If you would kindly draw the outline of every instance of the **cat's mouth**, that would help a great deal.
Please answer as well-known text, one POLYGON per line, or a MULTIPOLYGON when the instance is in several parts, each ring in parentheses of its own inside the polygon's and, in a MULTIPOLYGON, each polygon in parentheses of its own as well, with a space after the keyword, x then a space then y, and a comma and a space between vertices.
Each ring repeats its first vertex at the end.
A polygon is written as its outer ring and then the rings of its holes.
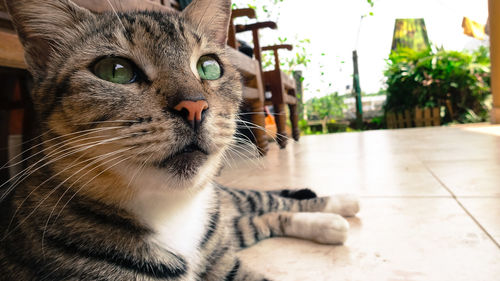
POLYGON ((190 176, 195 173, 197 168, 203 164, 208 158, 209 153, 204 149, 194 142, 185 146, 176 152, 168 156, 157 164, 159 168, 167 168, 170 172, 174 172, 180 175, 185 176, 190 176))

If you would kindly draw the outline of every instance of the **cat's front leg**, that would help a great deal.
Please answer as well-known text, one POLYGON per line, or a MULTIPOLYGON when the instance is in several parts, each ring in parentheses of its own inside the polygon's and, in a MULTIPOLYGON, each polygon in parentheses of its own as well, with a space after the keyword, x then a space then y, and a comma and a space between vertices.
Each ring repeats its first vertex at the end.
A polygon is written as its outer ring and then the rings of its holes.
POLYGON ((337 214, 316 212, 273 212, 260 215, 256 214, 243 216, 234 218, 235 236, 236 246, 240 248, 245 248, 254 244, 261 240, 272 237, 292 237, 309 240, 324 244, 342 244, 347 238, 347 234, 349 227, 348 222, 341 216, 337 214))

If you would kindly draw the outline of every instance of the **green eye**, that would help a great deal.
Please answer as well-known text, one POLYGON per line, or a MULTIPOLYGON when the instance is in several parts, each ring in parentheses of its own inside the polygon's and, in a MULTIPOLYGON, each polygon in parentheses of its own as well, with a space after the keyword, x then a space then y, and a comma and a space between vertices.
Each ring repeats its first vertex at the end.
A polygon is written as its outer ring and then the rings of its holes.
POLYGON ((220 78, 222 74, 221 68, 218 62, 213 58, 209 56, 202 56, 199 60, 197 64, 197 70, 199 74, 201 79, 206 80, 215 80, 220 78))
POLYGON ((93 71, 96 76, 104 80, 115 83, 122 84, 126 84, 135 82, 136 77, 136 73, 133 66, 131 62, 127 60, 122 58, 108 57, 109 58, 104 58, 97 62, 93 68, 93 71))

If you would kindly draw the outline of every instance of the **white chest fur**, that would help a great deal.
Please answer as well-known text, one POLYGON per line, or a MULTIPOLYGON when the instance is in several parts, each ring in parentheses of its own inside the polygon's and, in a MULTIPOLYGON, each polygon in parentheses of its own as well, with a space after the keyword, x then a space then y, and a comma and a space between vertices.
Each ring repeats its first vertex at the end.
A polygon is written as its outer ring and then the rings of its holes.
POLYGON ((151 243, 168 250, 186 259, 192 265, 201 258, 198 255, 198 248, 205 233, 209 218, 207 214, 213 203, 213 186, 209 185, 204 188, 195 194, 177 194, 181 192, 164 191, 162 192, 147 190, 141 192, 133 203, 127 207, 155 232, 150 238, 151 243))

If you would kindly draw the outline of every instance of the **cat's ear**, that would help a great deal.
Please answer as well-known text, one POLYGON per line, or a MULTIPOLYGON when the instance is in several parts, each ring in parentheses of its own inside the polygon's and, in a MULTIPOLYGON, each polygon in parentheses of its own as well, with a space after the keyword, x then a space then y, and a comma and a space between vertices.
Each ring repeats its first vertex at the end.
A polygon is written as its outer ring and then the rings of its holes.
POLYGON ((224 46, 227 40, 230 16, 231 16, 231 0, 194 0, 182 13, 184 17, 197 27, 210 35, 219 45, 224 46))
POLYGON ((20 40, 24 47, 25 51, 25 59, 28 65, 29 71, 37 78, 45 76, 47 63, 50 58, 62 52, 71 45, 72 40, 79 37, 78 23, 84 20, 88 20, 94 15, 86 10, 67 0, 5 0, 14 25, 19 35, 20 40))

